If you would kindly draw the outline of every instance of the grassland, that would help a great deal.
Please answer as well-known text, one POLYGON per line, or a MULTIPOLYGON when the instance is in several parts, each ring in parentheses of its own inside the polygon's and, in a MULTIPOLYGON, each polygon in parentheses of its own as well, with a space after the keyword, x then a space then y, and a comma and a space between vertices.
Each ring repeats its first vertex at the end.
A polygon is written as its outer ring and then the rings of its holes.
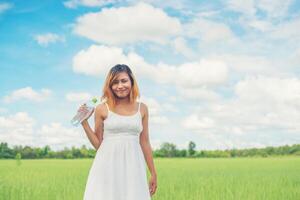
MULTIPOLYGON (((275 158, 203 158, 199 159, 185 158, 159 158, 154 159, 158 176, 158 189, 152 200, 243 200, 247 199, 260 200, 296 200, 300 199, 300 157, 277 157, 275 158)), ((57 160, 59 159, 43 159, 39 160, 22 160, 20 167, 15 160, 0 160, 0 200, 82 200, 85 185, 89 169, 92 163, 92 159, 57 160)))

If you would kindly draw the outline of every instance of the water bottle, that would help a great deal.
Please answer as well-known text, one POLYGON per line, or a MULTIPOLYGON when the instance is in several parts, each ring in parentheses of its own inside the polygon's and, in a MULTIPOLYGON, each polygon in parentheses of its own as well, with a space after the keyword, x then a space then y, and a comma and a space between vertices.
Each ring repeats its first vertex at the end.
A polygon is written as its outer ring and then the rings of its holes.
POLYGON ((75 116, 72 118, 71 123, 73 126, 77 126, 91 114, 98 103, 99 101, 95 96, 94 98, 85 103, 86 104, 86 108, 87 112, 86 113, 82 110, 80 111, 78 110, 75 116))

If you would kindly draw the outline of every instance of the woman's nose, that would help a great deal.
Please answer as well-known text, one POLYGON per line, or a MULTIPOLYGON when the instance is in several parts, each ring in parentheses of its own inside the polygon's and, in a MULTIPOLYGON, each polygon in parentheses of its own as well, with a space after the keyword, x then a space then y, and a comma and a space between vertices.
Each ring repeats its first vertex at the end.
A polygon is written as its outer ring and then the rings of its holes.
POLYGON ((117 87, 118 89, 123 88, 123 87, 122 83, 118 83, 117 87))

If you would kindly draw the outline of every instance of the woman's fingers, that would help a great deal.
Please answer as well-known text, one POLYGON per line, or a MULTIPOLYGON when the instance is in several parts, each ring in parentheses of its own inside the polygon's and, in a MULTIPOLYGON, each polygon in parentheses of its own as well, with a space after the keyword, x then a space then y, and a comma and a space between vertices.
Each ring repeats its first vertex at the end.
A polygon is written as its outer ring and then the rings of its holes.
POLYGON ((153 185, 152 190, 152 194, 154 194, 156 190, 156 185, 153 185))
POLYGON ((150 191, 151 196, 155 193, 157 186, 156 182, 155 181, 151 181, 150 184, 150 189, 149 187, 150 191))
POLYGON ((154 194, 156 189, 154 188, 150 190, 151 197, 153 194, 154 194))
POLYGON ((86 110, 86 104, 82 104, 79 108, 78 111, 81 111, 86 110))

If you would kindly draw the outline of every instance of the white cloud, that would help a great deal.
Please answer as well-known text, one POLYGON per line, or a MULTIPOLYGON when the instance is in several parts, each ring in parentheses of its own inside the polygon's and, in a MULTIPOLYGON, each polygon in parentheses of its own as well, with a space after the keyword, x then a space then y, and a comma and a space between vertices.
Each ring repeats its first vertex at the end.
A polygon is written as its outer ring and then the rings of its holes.
POLYGON ((293 1, 294 0, 284 0, 286 1, 278 0, 261 0, 256 2, 257 4, 257 8, 261 9, 265 11, 267 11, 266 12, 270 18, 282 17, 283 16, 287 13, 288 9, 293 1))
POLYGON ((182 121, 182 125, 184 128, 191 129, 199 130, 200 129, 210 129, 215 127, 215 125, 216 125, 214 120, 208 117, 198 117, 197 115, 193 114, 192 114, 182 121))
POLYGON ((173 105, 171 102, 166 102, 168 103, 162 103, 162 105, 161 105, 163 110, 167 112, 179 112, 178 106, 177 108, 174 103, 173 105))
MULTIPOLYGON (((196 62, 191 62, 182 64, 177 67, 175 73, 176 73, 172 78, 171 80, 167 80, 171 83, 174 82, 178 85, 184 87, 193 87, 208 86, 212 86, 219 85, 223 83, 227 80, 228 73, 228 69, 225 63, 222 62, 217 60, 213 60, 201 59, 200 61, 196 62)), ((172 72, 174 68, 170 70, 164 66, 160 68, 161 72, 165 71, 164 70, 172 72)), ((161 78, 164 79, 164 77, 161 78)))
POLYGON ((262 32, 266 32, 271 30, 273 28, 273 24, 270 21, 262 20, 254 18, 249 19, 245 18, 242 18, 240 21, 240 23, 246 25, 250 27, 258 30, 262 32))
POLYGON ((244 147, 275 145, 273 146, 288 144, 299 143, 300 139, 300 127, 299 123, 300 117, 300 80, 296 78, 283 78, 260 76, 253 76, 240 81, 235 86, 235 95, 232 99, 219 101, 208 102, 194 108, 190 115, 185 118, 181 123, 183 127, 198 134, 209 141, 218 148, 225 148, 227 144, 231 147, 246 148, 244 147))
POLYGON ((285 103, 292 104, 300 106, 298 102, 300 99, 300 80, 293 78, 288 79, 268 77, 259 76, 257 77, 250 77, 238 83, 235 88, 235 92, 241 100, 254 103, 254 102, 258 102, 263 101, 261 102, 278 103, 285 103))
POLYGON ((292 42, 296 42, 294 41, 300 42, 300 19, 299 17, 288 21, 283 22, 276 26, 270 31, 271 37, 271 38, 278 39, 283 39, 292 42))
POLYGON ((289 65, 296 68, 296 67, 300 66, 300 48, 297 49, 293 52, 291 53, 288 59, 288 61, 289 65))
POLYGON ((169 84, 173 84, 184 89, 185 88, 195 89, 201 87, 212 87, 223 84, 227 79, 228 73, 228 69, 225 63, 220 61, 216 60, 201 59, 200 61, 190 62, 184 63, 178 66, 173 66, 162 63, 159 63, 155 69, 157 70, 157 74, 152 79, 158 83, 169 84))
POLYGON ((82 73, 88 75, 97 76, 105 74, 109 69, 110 68, 119 62, 121 63, 126 61, 128 58, 123 53, 122 49, 115 47, 100 46, 96 45, 92 45, 86 50, 82 50, 75 55, 73 59, 73 68, 74 72, 78 73, 82 73))
POLYGON ((143 2, 148 3, 149 3, 156 6, 156 7, 167 8, 171 8, 179 10, 183 12, 184 12, 186 8, 187 10, 187 2, 180 0, 167 0, 163 1, 159 0, 142 0, 143 2))
POLYGON ((98 7, 113 3, 118 2, 118 0, 69 0, 62 3, 66 6, 64 7, 71 8, 77 8, 79 6, 96 7, 98 7))
POLYGON ((293 1, 294 0, 281 1, 283 0, 257 0, 259 1, 251 0, 246 0, 242 1, 238 0, 231 0, 227 2, 227 8, 231 10, 237 11, 249 16, 255 16, 259 10, 261 10, 265 12, 269 18, 273 18, 280 17, 284 16, 288 10, 289 7, 293 1))
POLYGON ((149 97, 141 96, 141 102, 145 103, 147 105, 149 113, 149 127, 152 126, 150 127, 157 125, 166 125, 170 123, 169 119, 165 116, 162 114, 165 110, 164 111, 165 105, 164 107, 160 104, 159 103, 156 99, 149 97))
POLYGON ((183 87, 179 87, 177 88, 180 96, 187 100, 187 99, 192 100, 198 101, 198 102, 202 100, 203 101, 220 101, 221 99, 220 95, 216 92, 204 86, 200 87, 194 88, 183 87))
POLYGON ((220 10, 204 10, 200 11, 200 12, 196 14, 196 16, 202 18, 204 18, 208 17, 206 18, 217 16, 219 13, 220 15, 220 10))
POLYGON ((278 65, 277 65, 266 57, 264 56, 245 54, 239 54, 235 53, 237 54, 228 54, 210 55, 209 59, 222 61, 234 71, 240 73, 240 76, 258 74, 266 74, 264 75, 270 74, 268 75, 276 74, 279 70, 278 65))
POLYGON ((2 117, 1 115, 0 122, 0 126, 4 128, 9 128, 26 127, 31 127, 35 124, 35 120, 29 116, 26 112, 19 112, 14 115, 11 115, 7 117, 2 117))
POLYGON ((69 92, 71 93, 67 93, 65 96, 66 99, 71 102, 84 102, 89 100, 93 97, 92 96, 90 93, 84 92, 69 92))
POLYGON ((162 125, 165 125, 170 123, 170 119, 169 121, 168 117, 164 116, 154 116, 151 118, 151 122, 150 123, 162 125))
POLYGON ((69 147, 74 146, 78 147, 84 144, 91 148, 93 147, 89 142, 84 132, 77 128, 73 127, 66 127, 59 123, 55 122, 39 125, 36 120, 29 116, 29 114, 25 112, 17 112, 19 113, 12 114, 8 116, 0 116, 0 142, 6 142, 10 145, 28 145, 34 147, 42 147, 49 144, 51 148, 57 150, 62 149, 65 147, 69 147))
MULTIPOLYGON (((280 22, 276 23, 270 20, 266 19, 256 19, 256 17, 250 18, 244 17, 240 17, 239 23, 245 28, 246 32, 246 36, 244 42, 249 44, 254 43, 260 44, 260 48, 263 49, 272 45, 273 47, 282 49, 283 47, 289 51, 293 48, 297 47, 296 43, 300 43, 300 31, 298 27, 300 26, 300 17, 293 17, 288 20, 281 20, 280 22), (284 46, 282 43, 279 42, 284 42, 284 46)), ((274 50, 272 49, 267 51, 274 50)))
POLYGON ((34 143, 34 134, 33 136, 34 128, 35 123, 36 125, 36 120, 30 117, 27 113, 23 112, 18 112, 18 113, 10 115, 6 117, 2 116, 0 116, 0 141, 5 142, 6 142, 10 145, 21 145, 19 144, 26 145, 33 145, 34 143))
POLYGON ((242 1, 236 0, 231 0, 227 2, 227 8, 231 10, 237 11, 248 15, 255 15, 256 11, 255 4, 254 0, 246 0, 242 1))
POLYGON ((39 102, 43 101, 50 97, 51 93, 52 93, 51 90, 47 89, 41 89, 40 91, 36 91, 34 90, 30 87, 23 87, 25 88, 21 88, 14 91, 10 94, 4 97, 3 100, 5 103, 9 103, 20 100, 25 99, 30 101, 39 102))
POLYGON ((1 14, 10 9, 14 6, 13 5, 9 3, 5 3, 1 2, 0 5, 0 14, 1 14))
POLYGON ((121 48, 115 47, 110 47, 101 45, 92 45, 86 50, 82 50, 74 56, 73 61, 73 70, 74 72, 92 76, 106 76, 110 68, 119 63, 124 63, 128 65, 131 69, 136 77, 144 77, 148 78, 151 77, 155 77, 157 70, 151 65, 145 62, 143 58, 135 53, 134 52, 130 52, 126 55, 121 48))
POLYGON ((160 148, 162 143, 163 143, 161 140, 157 139, 150 139, 150 143, 153 150, 155 150, 160 148))
POLYGON ((178 19, 169 16, 162 10, 145 3, 139 3, 131 7, 109 8, 103 8, 99 13, 89 13, 79 17, 74 28, 74 32, 79 35, 86 37, 94 41, 101 43, 114 45, 118 44, 133 43, 143 41, 148 41, 160 43, 166 43, 166 40, 171 36, 178 34, 181 30, 181 25, 178 19))
POLYGON ((38 129, 36 131, 36 139, 38 142, 37 144, 40 146, 50 145, 56 149, 63 149, 63 147, 69 147, 74 146, 78 147, 84 144, 88 144, 88 147, 92 148, 91 144, 86 142, 88 141, 88 140, 84 132, 80 130, 73 127, 66 127, 61 124, 56 122, 54 122, 47 124, 43 125, 38 129))
MULTIPOLYGON (((91 148, 93 148, 85 134, 83 130, 77 127, 73 127, 65 126, 59 122, 51 122, 44 124, 37 123, 37 120, 28 115, 28 113, 23 112, 19 112, 8 116, 0 116, 0 142, 6 142, 10 145, 29 145, 35 147, 42 147, 46 145, 50 145, 51 149, 57 150, 62 149, 65 147, 69 147, 74 146, 78 147, 84 144, 91 148)), ((162 114, 165 110, 165 105, 161 106, 155 99, 151 98, 147 98, 143 97, 141 101, 147 104, 149 111, 150 119, 149 123, 149 127, 165 125, 169 123, 169 121, 167 117, 162 114)))
POLYGON ((93 45, 86 50, 82 50, 73 57, 73 69, 75 72, 93 76, 100 76, 98 75, 106 76, 109 69, 116 64, 121 63, 126 63, 131 67, 134 74, 139 78, 147 78, 153 80, 158 83, 167 84, 174 84, 183 87, 197 87, 205 85, 208 86, 214 86, 222 84, 227 80, 228 72, 226 64, 223 61, 203 59, 197 62, 190 62, 177 66, 173 66, 162 63, 157 64, 157 66, 154 66, 145 62, 143 58, 134 52, 131 52, 126 55, 123 53, 122 48, 93 45))
POLYGON ((193 50, 188 47, 186 43, 186 41, 183 37, 180 37, 176 38, 176 39, 172 41, 172 46, 174 46, 175 50, 175 52, 179 53, 183 55, 188 58, 195 58, 196 56, 196 55, 193 51, 193 50))
POLYGON ((64 42, 65 40, 66 39, 62 36, 56 35, 58 34, 51 33, 48 33, 44 34, 39 34, 34 36, 34 38, 38 43, 39 45, 44 46, 48 46, 48 44, 53 43, 60 42, 64 42))
POLYGON ((1 107, 0 108, 0 113, 4 113, 7 112, 7 108, 1 107))
POLYGON ((222 41, 223 42, 234 42, 237 40, 234 34, 229 27, 225 24, 220 22, 216 22, 199 17, 194 19, 192 20, 194 21, 184 24, 183 26, 184 32, 183 30, 184 36, 200 39, 203 42, 207 43, 218 42, 222 41))
MULTIPOLYGON (((239 23, 245 30, 246 37, 248 35, 255 34, 254 38, 261 38, 274 39, 283 37, 287 40, 293 41, 295 35, 299 36, 299 32, 297 27, 299 27, 299 23, 297 23, 297 20, 290 19, 288 10, 292 4, 293 0, 282 1, 280 0, 258 0, 260 1, 250 0, 242 1, 236 0, 232 0, 227 2, 227 9, 231 10, 236 11, 242 14, 238 20, 239 23), (292 34, 293 38, 288 38, 292 34), (254 31, 260 31, 258 33, 254 31)), ((268 40, 263 42, 269 42, 268 40)))
MULTIPOLYGON (((180 143, 191 136, 182 134, 189 130, 199 133, 199 140, 206 139, 213 142, 206 145, 225 147, 230 146, 244 147, 291 143, 293 139, 299 138, 299 99, 299 79, 279 78, 286 77, 293 70, 298 73, 300 53, 297 43, 300 39, 299 26, 299 18, 295 18, 287 12, 291 1, 244 1, 228 1, 226 14, 223 9, 217 11, 211 10, 209 5, 216 5, 210 3, 192 8, 195 4, 177 1, 166 1, 148 0, 154 7, 145 3, 137 4, 131 1, 129 7, 102 8, 101 11, 85 14, 78 18, 73 32, 101 44, 118 45, 129 44, 133 46, 126 53, 122 48, 115 46, 93 45, 79 52, 73 57, 73 68, 74 72, 92 76, 105 77, 109 69, 117 63, 124 63, 129 65, 138 79, 148 84, 148 79, 156 83, 150 86, 157 86, 155 95, 163 98, 157 99, 147 98, 150 111, 151 126, 159 127, 152 133, 163 132, 169 128, 169 124, 175 123, 173 128, 178 134, 174 136, 180 143), (187 109, 191 109, 191 115, 184 120, 181 129, 176 122, 187 109), (240 19, 226 16, 228 9, 241 13, 240 19), (174 59, 169 51, 173 47, 176 53, 182 54, 188 60, 181 60, 182 56, 174 59), (139 52, 148 52, 152 44, 153 48, 161 48, 152 55, 144 55, 139 52), (233 88, 227 83, 232 80, 239 81, 233 88), (235 92, 233 98, 229 100, 221 97, 225 95, 229 98, 230 92, 235 92), (199 41, 199 49, 191 48, 194 43, 199 41), (150 63, 156 55, 157 61, 150 63), (266 75, 258 78, 254 75, 266 75), (159 86, 168 86, 167 90, 159 86), (166 8, 165 11, 155 7, 166 8), (172 16, 166 13, 171 10, 172 16), (220 54, 220 49, 226 53, 220 54), (165 55, 170 56, 158 58, 165 55)), ((43 125, 31 134, 38 134, 42 145, 49 143, 62 147, 64 143, 77 143, 71 137, 80 134, 77 129, 69 129, 62 124, 56 122, 43 125), (59 129, 68 132, 65 136, 59 129), (67 138, 58 138, 61 133, 67 138)), ((3 98, 7 103, 23 99, 34 101, 47 98, 47 92, 39 91, 26 87, 15 91, 3 98)), ((98 7, 115 3, 120 1, 86 0, 69 0, 64 2, 65 6, 69 8, 75 8, 79 6, 98 7)), ((87 92, 70 92, 64 97, 69 101, 84 101, 92 96, 87 92)), ((55 34, 34 39, 44 46, 65 39, 55 34)), ((13 126, 5 128, 4 123, 8 125, 17 120, 16 114, 9 117, 1 117, 3 130, 13 130, 13 126)), ((29 133, 33 124, 22 130, 29 133)), ((162 137, 169 138, 167 133, 157 138, 160 142, 162 137)), ((33 137, 29 135, 24 141, 31 141, 33 137)), ((8 112, 0 108, 0 113, 7 114, 8 112)))

